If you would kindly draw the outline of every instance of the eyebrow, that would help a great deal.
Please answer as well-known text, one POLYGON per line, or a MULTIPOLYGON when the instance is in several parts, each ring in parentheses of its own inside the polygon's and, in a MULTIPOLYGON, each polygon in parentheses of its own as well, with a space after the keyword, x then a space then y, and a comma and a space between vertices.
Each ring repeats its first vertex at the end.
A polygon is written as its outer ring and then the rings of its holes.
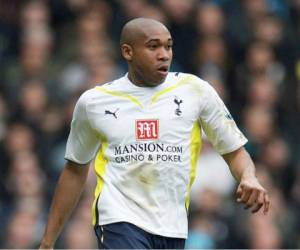
MULTIPOLYGON (((151 40, 146 41, 146 45, 147 44, 151 42, 160 42, 161 40, 157 38, 152 38, 154 39, 149 39, 151 40)), ((168 42, 173 42, 173 40, 174 39, 170 38, 169 37, 168 42)))

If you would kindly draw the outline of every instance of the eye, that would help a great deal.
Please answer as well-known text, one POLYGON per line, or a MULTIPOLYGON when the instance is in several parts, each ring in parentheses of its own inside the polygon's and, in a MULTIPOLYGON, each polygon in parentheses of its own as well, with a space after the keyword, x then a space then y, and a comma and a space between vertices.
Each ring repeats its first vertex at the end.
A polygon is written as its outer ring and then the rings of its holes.
POLYGON ((149 48, 152 50, 154 50, 159 46, 156 44, 149 44, 148 47, 149 48))

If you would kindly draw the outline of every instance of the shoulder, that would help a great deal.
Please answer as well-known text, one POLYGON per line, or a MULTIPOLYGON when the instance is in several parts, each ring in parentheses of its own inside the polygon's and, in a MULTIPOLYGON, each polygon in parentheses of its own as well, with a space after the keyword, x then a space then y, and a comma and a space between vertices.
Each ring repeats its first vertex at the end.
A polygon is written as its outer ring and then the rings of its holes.
POLYGON ((95 87, 94 89, 97 91, 105 89, 106 90, 116 90, 121 88, 124 87, 124 83, 129 80, 124 76, 119 78, 106 83, 95 87))
POLYGON ((193 88, 194 89, 200 91, 208 91, 212 88, 210 84, 208 82, 193 74, 178 72, 170 72, 168 77, 170 81, 173 81, 177 83, 175 84, 187 84, 193 88))
POLYGON ((89 89, 83 92, 80 96, 77 102, 78 104, 85 105, 91 100, 97 96, 98 96, 98 90, 97 92, 96 88, 91 88, 93 89, 89 89))
POLYGON ((169 79, 172 80, 176 79, 179 80, 186 80, 193 83, 194 82, 200 84, 206 84, 208 83, 199 77, 193 74, 180 72, 170 72, 168 76, 169 79))
POLYGON ((76 103, 74 110, 74 117, 78 118, 84 116, 85 118, 86 114, 86 109, 88 102, 92 99, 95 94, 93 89, 88 89, 90 90, 87 90, 81 94, 76 103))
POLYGON ((92 101, 99 98, 100 97, 107 91, 113 90, 118 87, 122 85, 121 83, 124 81, 124 77, 117 79, 110 82, 105 83, 100 85, 98 85, 93 88, 89 89, 82 93, 83 94, 79 97, 78 102, 87 104, 92 101))

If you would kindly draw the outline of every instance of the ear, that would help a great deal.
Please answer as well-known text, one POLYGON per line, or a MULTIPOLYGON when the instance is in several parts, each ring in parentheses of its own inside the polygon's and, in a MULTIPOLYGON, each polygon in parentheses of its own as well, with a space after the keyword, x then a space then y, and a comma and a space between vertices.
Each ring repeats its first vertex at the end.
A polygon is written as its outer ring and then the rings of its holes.
POLYGON ((121 47, 121 52, 122 56, 126 59, 124 60, 131 61, 132 59, 133 51, 131 46, 127 44, 122 44, 121 47))

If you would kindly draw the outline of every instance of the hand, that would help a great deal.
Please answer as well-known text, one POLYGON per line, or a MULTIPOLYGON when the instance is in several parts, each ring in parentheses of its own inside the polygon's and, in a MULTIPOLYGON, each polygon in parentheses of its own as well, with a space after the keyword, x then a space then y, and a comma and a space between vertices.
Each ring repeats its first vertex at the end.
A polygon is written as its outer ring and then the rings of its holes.
POLYGON ((237 197, 238 195, 237 201, 245 204, 245 209, 249 209, 249 208, 253 207, 252 212, 252 213, 256 213, 257 212, 263 207, 263 211, 265 215, 269 211, 270 201, 269 196, 267 192, 261 185, 255 177, 251 177, 253 178, 242 179, 237 189, 237 197))
POLYGON ((49 250, 53 250, 53 245, 47 244, 42 241, 41 245, 39 247, 40 250, 45 249, 49 250))
POLYGON ((52 250, 55 248, 51 247, 47 247, 40 245, 39 248, 39 250, 46 250, 44 249, 48 250, 52 250))

